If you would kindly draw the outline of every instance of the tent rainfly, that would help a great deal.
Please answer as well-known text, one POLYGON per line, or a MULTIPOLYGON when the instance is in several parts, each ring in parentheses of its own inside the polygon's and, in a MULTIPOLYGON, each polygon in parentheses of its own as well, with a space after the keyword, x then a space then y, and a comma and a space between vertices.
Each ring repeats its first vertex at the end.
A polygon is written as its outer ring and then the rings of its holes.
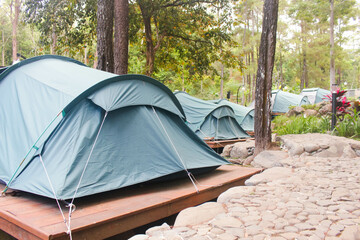
POLYGON ((278 90, 273 90, 271 99, 272 111, 274 113, 284 113, 288 112, 290 106, 302 106, 300 105, 310 104, 309 100, 308 100, 307 96, 302 96, 295 94, 278 90))
POLYGON ((181 104, 185 112, 188 125, 199 137, 204 138, 213 138, 216 140, 243 138, 250 137, 238 123, 233 109, 227 105, 218 105, 214 103, 196 98, 191 96, 185 92, 180 91, 176 91, 174 94, 181 104))
POLYGON ((323 101, 327 101, 328 99, 324 96, 329 95, 332 93, 328 90, 327 90, 320 88, 306 88, 308 89, 303 89, 301 93, 299 94, 302 96, 307 96, 308 99, 311 104, 315 104, 323 101))
POLYGON ((233 103, 225 99, 221 99, 217 100, 210 100, 210 102, 215 103, 221 105, 227 105, 231 107, 234 111, 235 115, 237 121, 244 130, 247 131, 253 132, 254 130, 254 108, 252 108, 233 103))
POLYGON ((140 75, 124 75, 120 76, 90 68, 77 61, 65 57, 46 55, 25 60, 10 67, 0 75, 0 179, 11 188, 57 199, 71 199, 112 190, 147 181, 177 175, 185 176, 213 169, 228 162, 218 155, 184 124, 185 115, 179 102, 169 89, 154 79, 140 75))
POLYGON ((5 71, 8 67, 0 67, 0 74, 5 71))

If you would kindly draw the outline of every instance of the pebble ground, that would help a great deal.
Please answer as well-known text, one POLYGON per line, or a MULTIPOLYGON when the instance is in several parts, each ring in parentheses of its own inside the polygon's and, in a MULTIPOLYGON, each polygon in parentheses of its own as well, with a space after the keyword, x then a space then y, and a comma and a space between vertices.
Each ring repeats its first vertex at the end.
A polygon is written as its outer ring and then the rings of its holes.
POLYGON ((216 215, 210 220, 197 225, 185 226, 175 226, 171 229, 167 224, 149 229, 144 235, 136 235, 130 240, 153 240, 157 239, 176 240, 186 239, 193 240, 228 240, 245 239, 298 240, 307 239, 314 240, 323 239, 327 240, 338 239, 360 239, 360 158, 319 158, 318 157, 287 158, 283 163, 286 168, 290 168, 292 173, 289 177, 277 179, 253 186, 245 186, 237 187, 233 192, 240 191, 233 195, 225 193, 217 201, 224 207, 224 211, 216 215))

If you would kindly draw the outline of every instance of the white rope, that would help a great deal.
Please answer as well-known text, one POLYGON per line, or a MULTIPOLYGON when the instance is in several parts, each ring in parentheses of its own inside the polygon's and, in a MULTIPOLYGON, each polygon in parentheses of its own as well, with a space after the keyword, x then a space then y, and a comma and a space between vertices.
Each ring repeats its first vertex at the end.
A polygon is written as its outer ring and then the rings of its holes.
POLYGON ((105 112, 105 114, 99 129, 97 133, 96 137, 93 144, 89 155, 85 165, 82 173, 77 186, 75 191, 74 195, 70 204, 72 205, 75 198, 78 190, 79 188, 83 177, 88 164, 94 149, 95 145, 97 141, 102 128, 105 120, 107 116, 108 112, 105 112))
POLYGON ((68 204, 67 207, 69 207, 68 219, 68 223, 67 224, 68 230, 67 232, 70 236, 70 240, 72 240, 71 231, 71 219, 72 213, 76 210, 76 206, 73 203, 82 180, 86 169, 87 167, 92 154, 96 143, 97 141, 102 128, 106 117, 108 113, 109 112, 105 112, 105 114, 99 129, 97 133, 96 137, 93 144, 89 155, 83 170, 81 175, 77 186, 75 190, 75 192, 71 201, 72 202, 68 204))
POLYGON ((222 184, 212 185, 206 185, 199 183, 191 173, 190 173, 192 177, 193 177, 195 182, 200 186, 209 187, 217 187, 222 186, 222 184))
POLYGON ((42 159, 42 155, 40 153, 39 157, 45 172, 47 178, 49 183, 55 199, 61 214, 63 218, 63 220, 67 228, 67 233, 69 234, 70 240, 72 240, 72 237, 70 224, 68 224, 65 217, 59 202, 55 191, 54 189, 51 181, 46 168, 44 163, 42 159))
POLYGON ((72 213, 76 210, 76 206, 74 204, 70 203, 65 207, 69 207, 68 220, 68 226, 69 224, 68 232, 67 232, 70 236, 70 240, 71 238, 71 217, 72 213))
POLYGON ((153 106, 152 107, 153 111, 156 116, 166 135, 179 159, 188 175, 195 188, 197 193, 199 193, 199 190, 195 183, 195 181, 191 178, 193 178, 192 174, 188 171, 186 166, 183 160, 177 150, 175 146, 167 132, 162 122, 153 106))

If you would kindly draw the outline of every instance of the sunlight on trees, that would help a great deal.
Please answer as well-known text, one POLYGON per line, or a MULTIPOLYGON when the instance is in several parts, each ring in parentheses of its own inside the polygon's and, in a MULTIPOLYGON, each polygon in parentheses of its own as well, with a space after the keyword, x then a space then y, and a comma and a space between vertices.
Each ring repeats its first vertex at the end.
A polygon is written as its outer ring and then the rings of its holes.
MULTIPOLYGON (((195 96, 207 99, 215 99, 220 97, 221 76, 223 71, 224 95, 230 90, 232 101, 247 105, 254 100, 255 84, 262 24, 262 9, 264 1, 260 0, 234 1, 230 0, 212 1, 199 1, 133 0, 129 2, 129 42, 128 73, 148 74, 167 85, 172 90, 184 90, 195 96), (151 34, 147 36, 146 29, 151 30, 151 34), (153 49, 147 44, 151 39, 153 49), (148 22, 144 21, 144 16, 148 17, 148 22)), ((27 58, 50 53, 71 57, 84 63, 91 67, 97 67, 97 0, 5 0, 0 2, 0 29, 1 65, 9 65, 13 62, 11 3, 20 2, 19 21, 16 34, 17 52, 27 58)), ((277 45, 272 83, 274 88, 285 88, 297 93, 304 87, 315 87, 330 88, 330 0, 311 1, 280 0, 277 39, 277 45)), ((359 88, 360 77, 359 18, 359 6, 355 0, 340 1, 334 0, 334 47, 335 81, 338 85, 350 88, 359 88)))

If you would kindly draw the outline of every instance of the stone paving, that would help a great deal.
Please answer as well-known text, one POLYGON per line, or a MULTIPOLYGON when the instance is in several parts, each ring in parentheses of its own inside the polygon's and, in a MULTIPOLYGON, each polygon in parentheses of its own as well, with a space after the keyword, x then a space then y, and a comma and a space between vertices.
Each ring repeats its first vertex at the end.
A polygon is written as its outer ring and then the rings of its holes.
MULTIPOLYGON (((308 156, 304 154, 300 156, 291 156, 280 161, 280 166, 269 168, 247 180, 246 185, 232 188, 220 195, 216 202, 210 202, 194 207, 186 209, 179 213, 172 228, 166 224, 148 229, 145 234, 135 235, 130 240, 154 240, 158 239, 175 240, 187 239, 192 240, 225 240, 248 239, 260 240, 267 239, 271 240, 290 239, 295 240, 308 239, 312 240, 323 239, 327 240, 336 239, 360 239, 360 157, 330 157, 308 156)), ((309 139, 313 143, 314 139, 309 139)))

